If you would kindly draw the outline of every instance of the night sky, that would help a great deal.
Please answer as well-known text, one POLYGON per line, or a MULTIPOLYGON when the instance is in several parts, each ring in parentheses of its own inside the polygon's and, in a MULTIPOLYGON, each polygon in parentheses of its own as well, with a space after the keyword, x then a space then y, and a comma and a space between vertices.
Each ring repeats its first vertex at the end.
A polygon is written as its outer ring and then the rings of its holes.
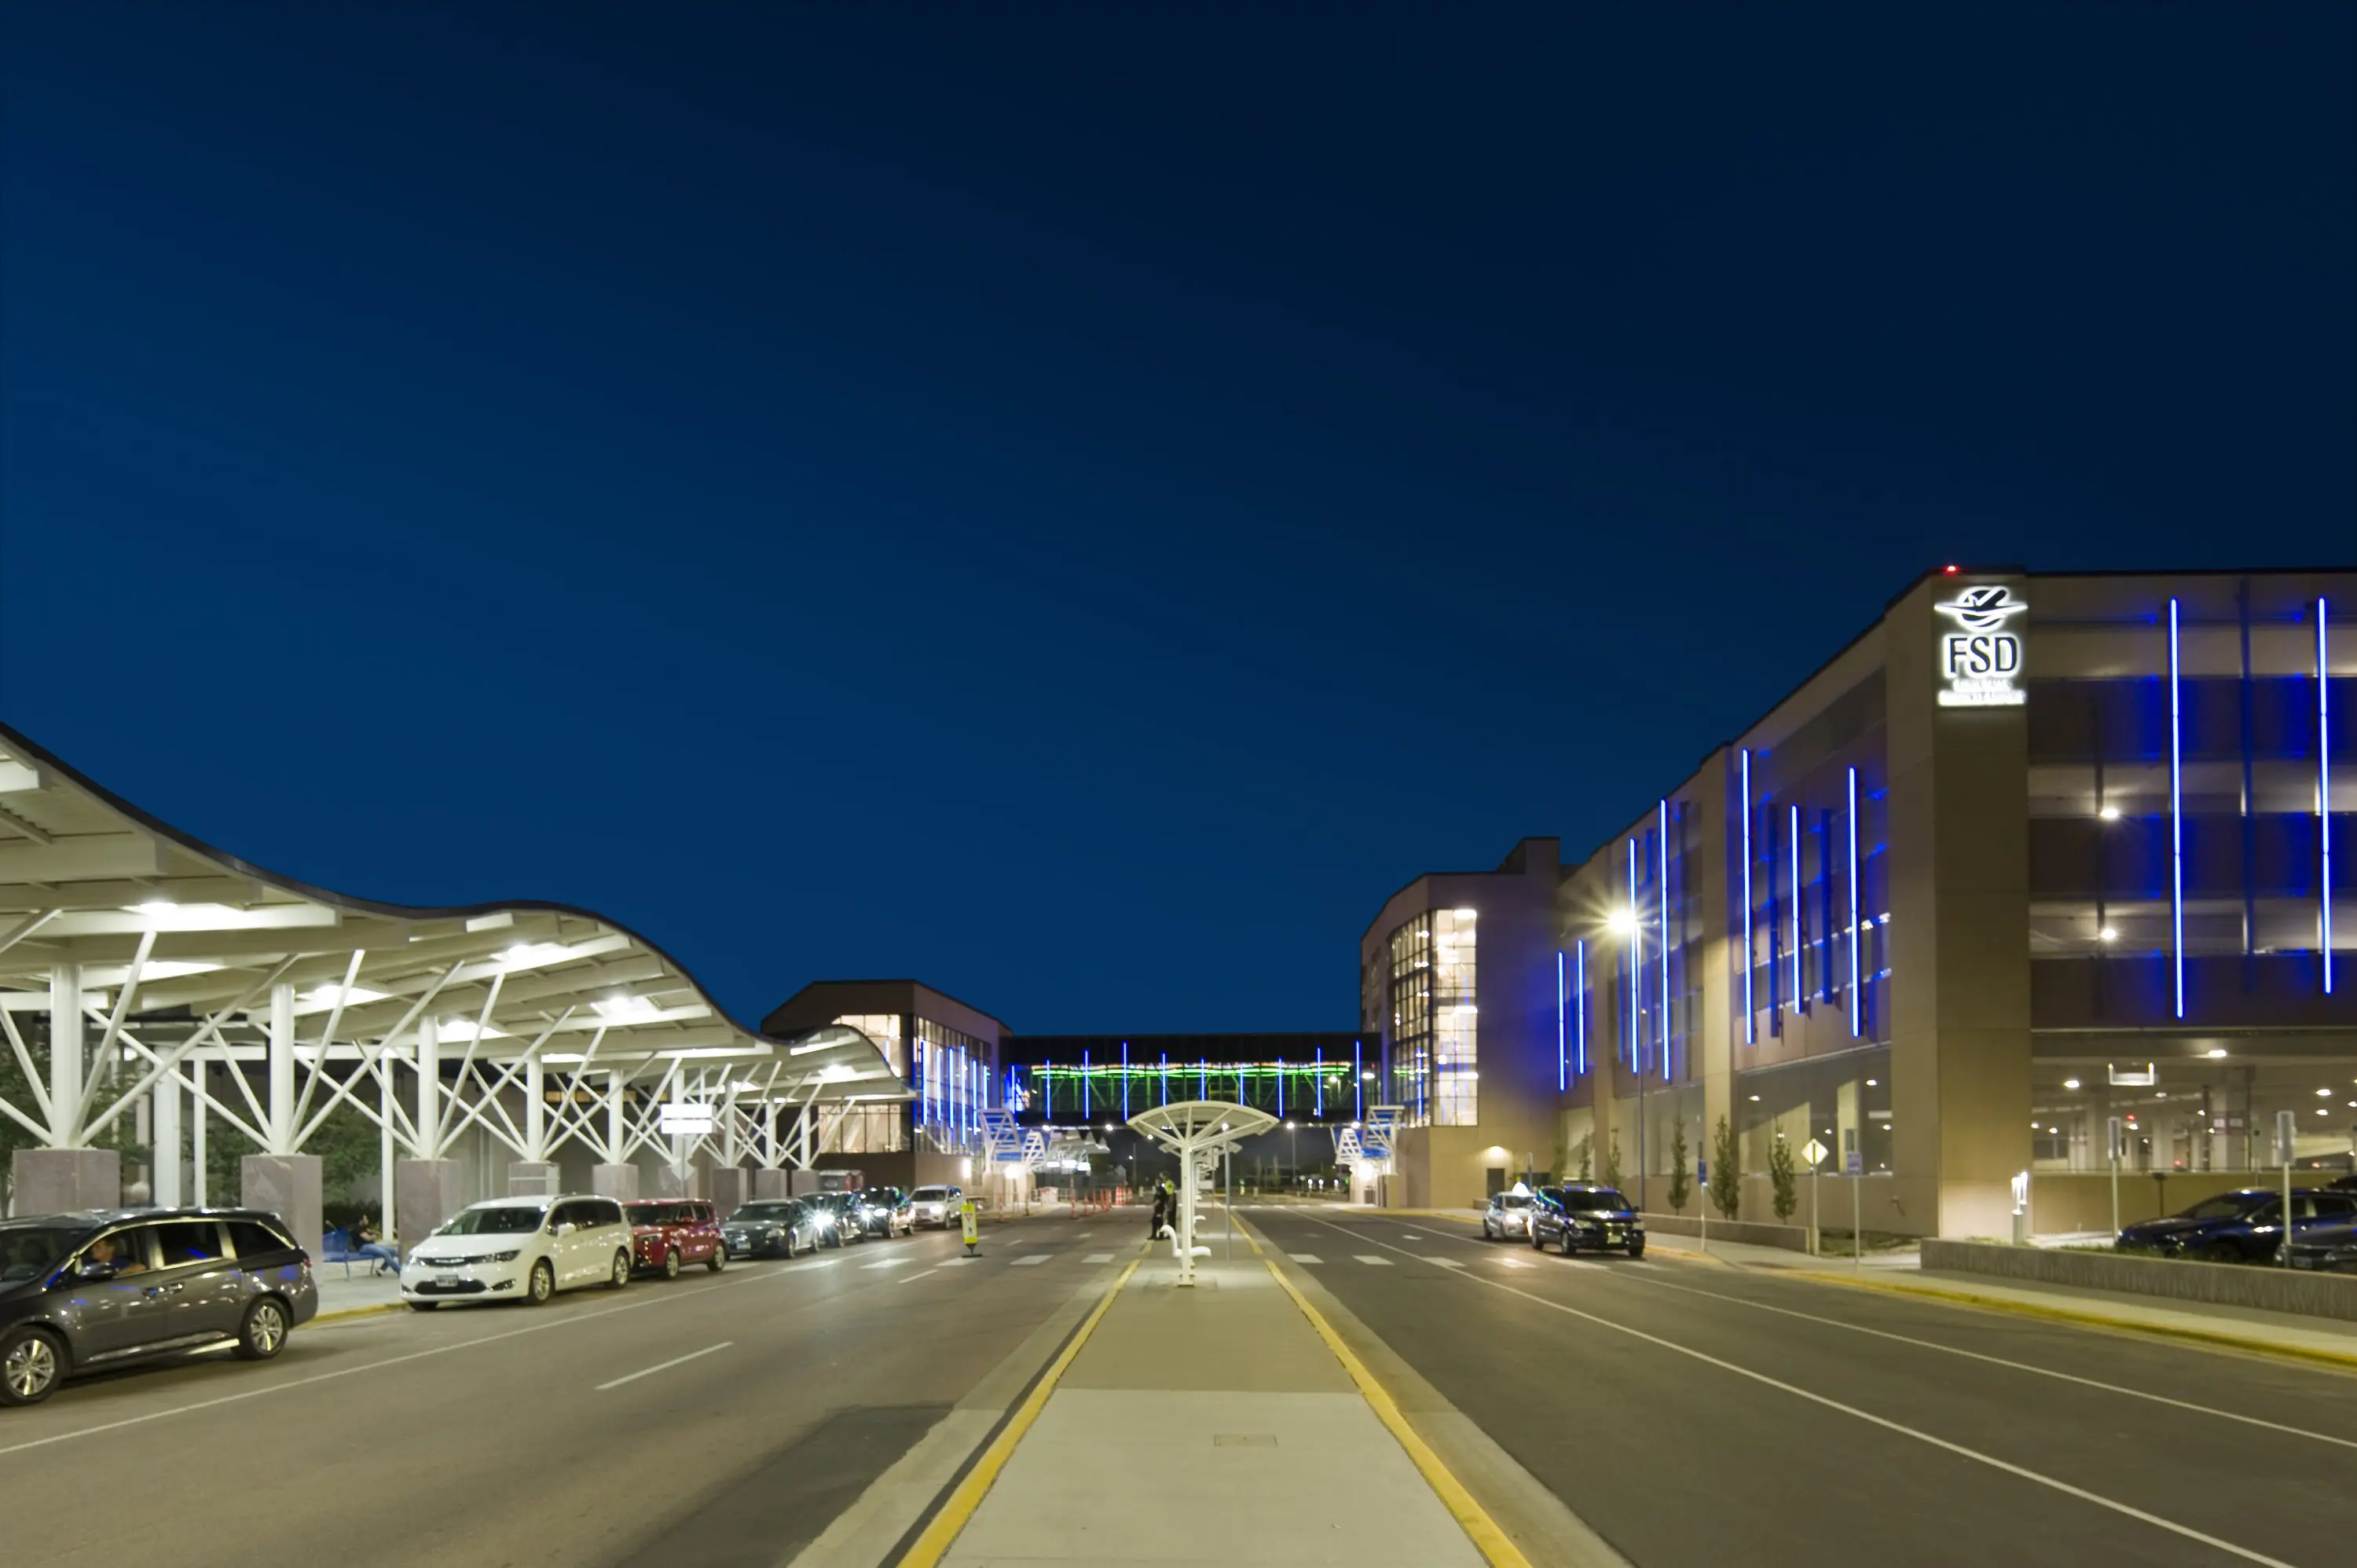
POLYGON ((1562 7, 8 5, 0 14, 0 716, 138 805, 260 865, 361 896, 432 905, 530 897, 583 903, 663 943, 742 1017, 821 976, 919 976, 1029 1031, 1346 1028, 1355 1024, 1357 938, 1387 894, 1423 870, 1488 867, 1527 833, 1586 853, 1848 639, 1921 569, 1953 560, 2050 569, 2349 564, 2357 542, 2357 7, 2034 4, 1562 7))

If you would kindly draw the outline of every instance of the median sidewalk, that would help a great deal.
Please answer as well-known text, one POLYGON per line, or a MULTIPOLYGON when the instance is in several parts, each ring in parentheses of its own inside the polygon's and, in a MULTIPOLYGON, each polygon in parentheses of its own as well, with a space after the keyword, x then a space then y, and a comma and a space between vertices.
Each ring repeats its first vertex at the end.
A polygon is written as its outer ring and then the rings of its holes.
POLYGON ((1521 1563, 1519 1553, 1486 1557, 1474 1537, 1488 1522, 1459 1487, 1448 1503, 1436 1488, 1455 1487, 1426 1450, 1414 1458, 1291 1292, 1259 1257, 1199 1261, 1196 1286, 1181 1287, 1167 1244, 1135 1265, 902 1561, 911 1568, 1011 1568, 1017 1564, 1139 1563, 1224 1564, 1347 1563, 1367 1568, 1478 1568, 1486 1562, 1521 1563))

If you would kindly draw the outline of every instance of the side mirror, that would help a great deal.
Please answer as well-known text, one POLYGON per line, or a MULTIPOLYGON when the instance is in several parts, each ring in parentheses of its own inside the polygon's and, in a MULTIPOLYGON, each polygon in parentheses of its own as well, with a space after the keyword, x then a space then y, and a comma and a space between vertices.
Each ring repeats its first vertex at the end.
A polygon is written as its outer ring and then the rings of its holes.
POLYGON ((85 1260, 79 1268, 75 1276, 80 1280, 89 1282, 99 1282, 112 1279, 119 1273, 119 1265, 114 1262, 93 1260, 85 1260))
POLYGON ((559 1222, 555 1227, 553 1233, 561 1239, 571 1234, 577 1229, 573 1222, 569 1221, 559 1222))

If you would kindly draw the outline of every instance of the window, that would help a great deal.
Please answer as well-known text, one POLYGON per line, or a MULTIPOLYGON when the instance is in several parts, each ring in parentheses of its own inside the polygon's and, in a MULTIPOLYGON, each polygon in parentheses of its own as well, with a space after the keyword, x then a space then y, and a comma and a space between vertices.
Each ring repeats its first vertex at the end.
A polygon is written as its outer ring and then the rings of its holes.
POLYGON ((168 1268, 220 1262, 225 1255, 217 1226, 210 1220, 178 1220, 159 1223, 150 1227, 158 1248, 158 1267, 168 1268))
POLYGON ((242 1260, 251 1260, 295 1251, 294 1244, 264 1222, 249 1220, 232 1220, 225 1224, 234 1253, 242 1260))

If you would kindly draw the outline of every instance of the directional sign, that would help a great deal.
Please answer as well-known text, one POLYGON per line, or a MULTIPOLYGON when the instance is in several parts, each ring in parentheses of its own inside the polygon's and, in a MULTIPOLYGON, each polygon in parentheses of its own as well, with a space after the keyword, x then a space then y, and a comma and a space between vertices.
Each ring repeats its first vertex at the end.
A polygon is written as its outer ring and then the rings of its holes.
POLYGON ((1863 1156, 1860 1151, 1852 1148, 1846 1155, 1846 1175, 1855 1177, 1863 1176, 1863 1156))
POLYGON ((1813 1136, 1800 1150, 1801 1157, 1813 1167, 1822 1165, 1831 1151, 1813 1136))

